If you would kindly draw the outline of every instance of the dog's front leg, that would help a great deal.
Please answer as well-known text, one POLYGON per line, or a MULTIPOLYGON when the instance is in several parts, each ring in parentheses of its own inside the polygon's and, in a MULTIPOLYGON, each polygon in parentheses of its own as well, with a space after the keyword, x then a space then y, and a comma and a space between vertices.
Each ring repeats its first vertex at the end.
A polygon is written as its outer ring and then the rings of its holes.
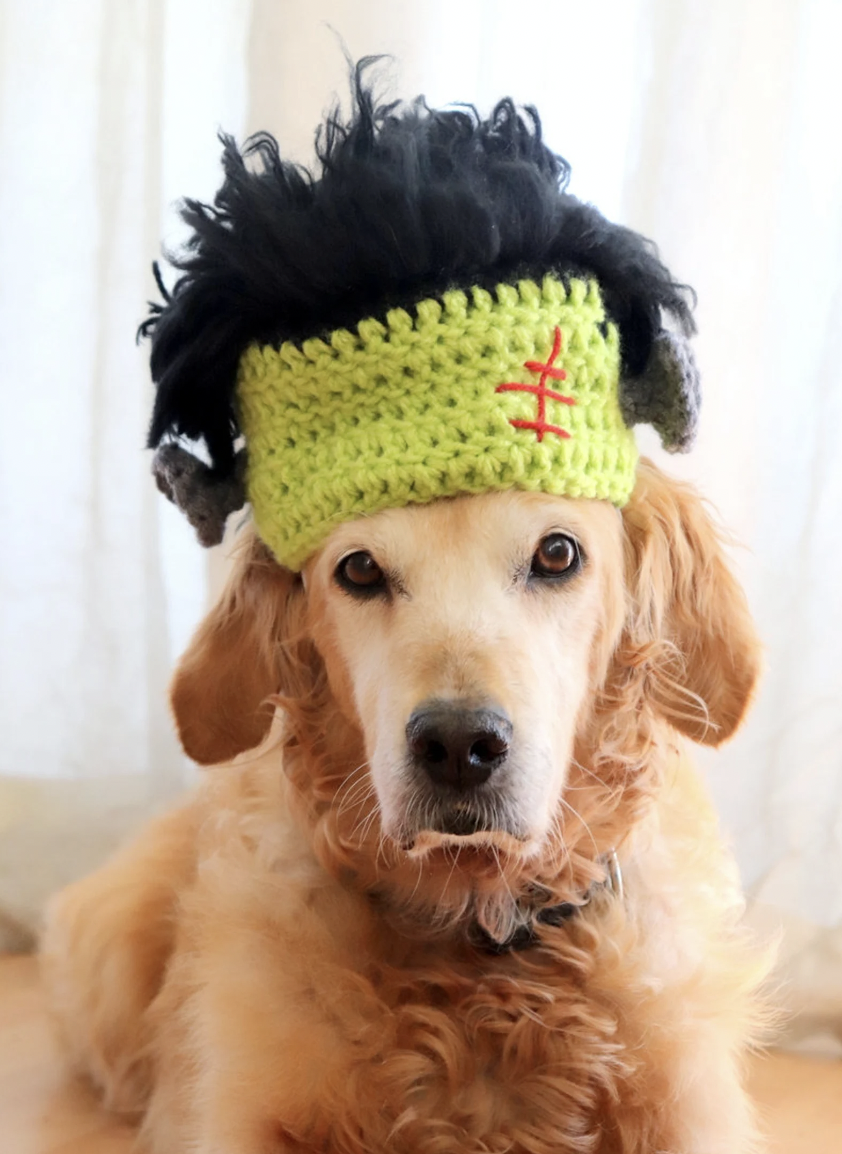
POLYGON ((367 915, 364 908, 347 910, 346 894, 326 880, 315 890, 298 889, 295 882, 269 876, 247 888, 225 862, 210 865, 185 909, 181 940, 162 992, 151 1012, 156 1036, 156 1086, 143 1131, 154 1154, 189 1148, 197 1154, 330 1154, 332 1126, 363 1129, 365 1105, 348 1092, 350 1072, 368 1060, 375 1062, 384 1043, 383 1009, 356 962, 367 915))
POLYGON ((78 1072, 92 1079, 110 1110, 131 1114, 142 1111, 152 1079, 148 1048, 147 1009, 160 988, 175 934, 176 912, 180 891, 190 883, 195 863, 195 804, 190 802, 149 824, 138 837, 96 872, 66 888, 53 899, 48 910, 41 949, 41 965, 51 1007, 71 1063, 78 1072))

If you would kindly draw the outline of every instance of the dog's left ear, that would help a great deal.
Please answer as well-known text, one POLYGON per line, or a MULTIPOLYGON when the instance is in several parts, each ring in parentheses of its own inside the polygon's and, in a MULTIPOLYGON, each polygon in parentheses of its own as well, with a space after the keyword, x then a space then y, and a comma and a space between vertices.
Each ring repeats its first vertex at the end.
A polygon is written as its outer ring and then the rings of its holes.
POLYGON ((669 478, 648 460, 641 461, 633 497, 623 511, 625 529, 627 585, 631 594, 625 643, 628 651, 646 672, 649 699, 668 721, 692 740, 715 746, 730 737, 738 727, 749 703, 760 671, 760 645, 744 594, 728 567, 719 535, 701 499, 691 487, 669 478))
POLYGON ((222 595, 200 625, 180 661, 171 684, 170 701, 184 752, 201 765, 213 765, 228 761, 259 744, 269 731, 274 711, 271 696, 280 693, 305 697, 314 674, 301 652, 303 591, 299 577, 278 565, 263 543, 250 528, 245 534, 234 570, 222 595))

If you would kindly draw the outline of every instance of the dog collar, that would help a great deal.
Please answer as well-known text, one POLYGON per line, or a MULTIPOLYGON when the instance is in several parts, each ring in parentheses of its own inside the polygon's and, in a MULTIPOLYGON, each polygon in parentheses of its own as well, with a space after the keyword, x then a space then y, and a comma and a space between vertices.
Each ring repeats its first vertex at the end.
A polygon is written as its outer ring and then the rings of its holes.
POLYGON ((549 906, 530 906, 521 909, 523 920, 516 930, 503 941, 498 941, 483 927, 476 923, 472 925, 469 935, 472 944, 483 952, 498 956, 513 952, 519 952, 541 943, 541 927, 560 927, 592 903, 597 895, 607 893, 621 901, 624 896, 623 876, 616 850, 612 849, 599 860, 606 872, 605 880, 590 886, 580 902, 564 902, 549 906))
POLYGON ((259 533, 281 563, 297 571, 337 524, 382 510, 464 493, 519 489, 626 503, 633 487, 638 453, 620 404, 620 353, 617 326, 607 321, 598 283, 547 275, 540 284, 527 280, 498 286, 495 296, 483 289, 454 290, 416 304, 414 317, 401 308, 386 313, 385 324, 372 318, 360 321, 355 332, 339 329, 328 337, 274 347, 253 345, 241 356, 237 387, 238 416, 248 450, 246 489, 259 533))

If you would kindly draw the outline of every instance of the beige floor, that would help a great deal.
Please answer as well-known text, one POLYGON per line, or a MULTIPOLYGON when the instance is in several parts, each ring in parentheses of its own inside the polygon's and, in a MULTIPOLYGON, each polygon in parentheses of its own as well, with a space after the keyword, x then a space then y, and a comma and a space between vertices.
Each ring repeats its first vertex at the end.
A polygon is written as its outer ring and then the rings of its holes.
MULTIPOLYGON (((107 1118, 84 1089, 64 1083, 34 966, 30 958, 0 958, 0 1154, 128 1154, 132 1145, 132 1132, 107 1118)), ((842 1154, 842 1063, 775 1055, 756 1061, 753 1072, 753 1090, 763 1110, 771 1137, 770 1154, 842 1154)))

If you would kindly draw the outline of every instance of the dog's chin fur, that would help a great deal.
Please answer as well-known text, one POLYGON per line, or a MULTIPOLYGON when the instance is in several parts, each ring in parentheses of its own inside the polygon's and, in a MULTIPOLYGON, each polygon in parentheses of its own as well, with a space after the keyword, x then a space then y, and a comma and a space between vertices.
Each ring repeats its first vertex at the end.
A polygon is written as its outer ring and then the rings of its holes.
POLYGON ((143 1138, 156 1154, 187 1148, 199 1154, 593 1154, 750 1154, 759 1149, 755 1119, 741 1083, 742 1054, 758 1037, 762 1018, 756 990, 767 968, 739 928, 740 892, 707 799, 681 748, 681 734, 714 744, 734 731, 750 698, 758 666, 758 646, 742 595, 728 571, 708 517, 694 494, 643 463, 634 497, 623 515, 624 574, 592 640, 583 675, 588 679, 560 796, 545 835, 523 840, 501 829, 456 836, 424 827, 403 845, 384 833, 376 790, 366 768, 366 737, 337 634, 308 616, 316 595, 282 570, 252 540, 223 600, 201 628, 175 679, 172 700, 184 746, 199 761, 236 760, 211 770, 200 790, 97 873, 58 895, 49 913, 42 958, 52 1001, 73 1065, 93 1079, 111 1108, 143 1118, 143 1138), (540 925, 532 949, 495 955, 478 951, 468 931, 477 928, 505 943, 534 905, 580 904, 597 883, 597 897, 561 926, 540 925), (626 884, 625 900, 598 889, 611 848, 619 853, 626 884))

